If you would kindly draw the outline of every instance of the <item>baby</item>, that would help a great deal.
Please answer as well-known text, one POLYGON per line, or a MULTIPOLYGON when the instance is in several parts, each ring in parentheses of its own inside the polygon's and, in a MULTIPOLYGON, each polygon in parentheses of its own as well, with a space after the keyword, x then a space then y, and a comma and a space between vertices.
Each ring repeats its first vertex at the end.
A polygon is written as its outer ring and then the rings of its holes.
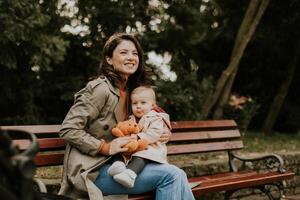
POLYGON ((113 177, 115 181, 128 188, 132 188, 134 186, 135 180, 137 176, 143 169, 148 162, 167 163, 167 150, 166 145, 159 142, 161 135, 165 133, 170 133, 171 127, 169 118, 168 114, 161 110, 156 112, 157 109, 155 92, 151 86, 141 86, 134 89, 131 94, 131 103, 132 111, 133 115, 129 116, 129 119, 134 121, 139 124, 142 128, 141 132, 137 134, 137 137, 149 141, 148 149, 134 153, 129 160, 129 161, 120 156, 116 159, 114 163, 109 167, 108 172, 113 177))

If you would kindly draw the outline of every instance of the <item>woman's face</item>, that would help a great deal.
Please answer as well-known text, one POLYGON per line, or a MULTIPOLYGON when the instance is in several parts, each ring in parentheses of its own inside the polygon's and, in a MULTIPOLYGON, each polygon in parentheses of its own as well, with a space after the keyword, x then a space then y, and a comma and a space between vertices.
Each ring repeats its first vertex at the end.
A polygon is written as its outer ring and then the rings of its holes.
POLYGON ((113 54, 111 58, 110 57, 106 57, 107 63, 113 66, 115 70, 116 71, 121 75, 128 78, 128 76, 132 74, 138 69, 139 63, 139 59, 138 52, 136 48, 134 43, 128 40, 122 40, 116 47, 113 52, 113 54))

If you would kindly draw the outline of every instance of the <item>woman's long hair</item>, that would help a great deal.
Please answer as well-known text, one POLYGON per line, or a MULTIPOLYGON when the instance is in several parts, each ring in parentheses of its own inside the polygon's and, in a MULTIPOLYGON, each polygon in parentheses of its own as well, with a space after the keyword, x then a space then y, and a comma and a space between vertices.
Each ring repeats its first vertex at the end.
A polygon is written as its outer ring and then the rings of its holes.
POLYGON ((127 86, 128 90, 131 91, 138 86, 147 84, 151 84, 151 71, 148 69, 146 69, 144 57, 144 53, 139 42, 138 41, 133 35, 125 33, 115 33, 108 39, 103 48, 102 55, 102 60, 99 67, 99 76, 103 75, 109 79, 112 84, 117 88, 122 80, 122 76, 121 78, 120 74, 115 71, 113 66, 107 63, 106 57, 108 57, 112 58, 113 54, 113 52, 115 49, 122 41, 127 40, 133 42, 138 52, 139 61, 139 65, 138 68, 134 74, 130 75, 128 79, 127 86))

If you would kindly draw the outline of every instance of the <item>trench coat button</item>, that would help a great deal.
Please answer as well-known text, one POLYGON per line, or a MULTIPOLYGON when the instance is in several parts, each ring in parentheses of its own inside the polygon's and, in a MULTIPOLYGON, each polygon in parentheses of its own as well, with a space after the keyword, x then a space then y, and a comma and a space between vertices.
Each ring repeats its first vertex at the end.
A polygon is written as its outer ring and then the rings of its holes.
POLYGON ((104 129, 105 131, 109 129, 109 125, 104 125, 103 127, 103 131, 104 129))

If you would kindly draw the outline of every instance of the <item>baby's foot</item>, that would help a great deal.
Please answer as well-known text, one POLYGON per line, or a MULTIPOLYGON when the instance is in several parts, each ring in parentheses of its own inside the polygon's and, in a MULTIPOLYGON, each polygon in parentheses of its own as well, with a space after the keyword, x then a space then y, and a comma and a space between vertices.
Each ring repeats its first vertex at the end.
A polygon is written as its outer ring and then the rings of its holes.
POLYGON ((120 161, 117 161, 113 163, 108 169, 108 171, 107 171, 110 176, 114 176, 126 170, 126 167, 124 163, 120 161))
POLYGON ((133 188, 137 174, 133 171, 129 169, 127 169, 121 173, 117 174, 118 175, 113 176, 114 180, 119 183, 125 187, 129 188, 133 188))

